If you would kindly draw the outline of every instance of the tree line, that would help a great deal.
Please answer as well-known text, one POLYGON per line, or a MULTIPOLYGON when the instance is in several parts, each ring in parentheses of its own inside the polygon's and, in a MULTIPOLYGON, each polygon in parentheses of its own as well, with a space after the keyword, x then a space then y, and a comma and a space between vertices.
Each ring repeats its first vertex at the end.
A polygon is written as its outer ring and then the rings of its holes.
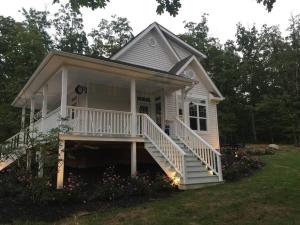
MULTIPOLYGON (((208 56, 202 63, 226 99, 220 103, 218 113, 220 134, 222 143, 262 142, 293 143, 299 146, 300 140, 299 62, 300 58, 300 15, 290 17, 287 35, 283 36, 278 26, 258 26, 246 27, 239 23, 236 28, 236 38, 223 43, 216 37, 209 36, 209 28, 207 24, 208 14, 204 14, 198 22, 183 22, 185 30, 179 37, 208 56)), ((0 138, 1 141, 15 133, 20 129, 20 111, 10 106, 14 98, 27 81, 46 54, 53 49, 96 57, 108 57, 129 41, 133 37, 130 22, 126 18, 114 16, 109 20, 100 20, 98 26, 87 33, 84 28, 82 15, 68 4, 61 6, 57 13, 51 15, 46 11, 28 10, 22 9, 24 20, 19 22, 10 17, 0 16, 0 138)))

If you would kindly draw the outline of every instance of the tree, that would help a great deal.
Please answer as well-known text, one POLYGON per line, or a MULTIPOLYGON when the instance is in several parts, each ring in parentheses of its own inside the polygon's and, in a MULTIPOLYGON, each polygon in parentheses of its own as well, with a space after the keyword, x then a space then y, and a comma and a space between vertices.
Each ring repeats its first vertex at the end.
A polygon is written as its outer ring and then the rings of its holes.
POLYGON ((48 34, 44 32, 48 25, 47 14, 48 13, 31 10, 27 11, 23 10, 23 14, 25 15, 25 20, 22 22, 17 22, 11 18, 0 16, 0 122, 1 126, 0 135, 0 139, 3 139, 15 133, 19 127, 20 122, 19 117, 20 113, 19 110, 10 106, 11 103, 19 91, 21 89, 37 67, 48 51, 50 42, 48 34))
POLYGON ((275 0, 255 0, 258 2, 256 3, 261 3, 265 6, 269 13, 270 11, 271 13, 272 8, 273 10, 274 3, 277 1, 275 0))
MULTIPOLYGON (((156 13, 160 15, 164 13, 164 12, 168 12, 173 17, 177 16, 182 5, 181 4, 180 0, 155 0, 158 4, 156 11, 156 13)), ((87 7, 92 9, 93 10, 100 8, 105 8, 108 2, 109 4, 110 0, 80 0, 82 1, 74 0, 69 0, 69 2, 72 8, 75 12, 79 13, 81 7, 87 7)), ((261 3, 265 6, 269 13, 271 11, 276 0, 255 0, 258 2, 256 3, 261 3)), ((60 0, 53 0, 53 4, 58 3, 60 3, 60 0)))
POLYGON ((59 50, 73 53, 82 54, 89 54, 89 49, 87 36, 84 30, 82 15, 80 13, 76 12, 71 8, 70 4, 65 4, 67 5, 62 5, 58 12, 54 14, 54 18, 52 22, 56 31, 55 40, 55 48, 59 50))
POLYGON ((132 29, 129 24, 127 18, 112 16, 112 20, 110 21, 103 19, 100 22, 97 29, 93 29, 89 35, 93 40, 91 47, 91 56, 101 56, 108 57, 115 53, 122 47, 131 39, 133 38, 132 29))

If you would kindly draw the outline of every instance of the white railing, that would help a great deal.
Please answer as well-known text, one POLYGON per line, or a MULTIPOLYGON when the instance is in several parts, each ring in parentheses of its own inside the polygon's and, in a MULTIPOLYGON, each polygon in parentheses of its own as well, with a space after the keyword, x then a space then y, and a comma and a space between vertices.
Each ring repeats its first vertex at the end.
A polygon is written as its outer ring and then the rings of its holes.
POLYGON ((58 108, 48 113, 44 119, 45 132, 47 132, 54 128, 57 128, 59 126, 60 122, 60 107, 58 107, 58 108))
POLYGON ((223 181, 222 173, 221 160, 221 154, 217 151, 208 143, 183 122, 178 118, 175 121, 175 134, 195 155, 211 170, 219 177, 219 181, 223 181))
POLYGON ((121 135, 131 135, 132 131, 132 114, 129 112, 116 111, 108 110, 97 109, 87 108, 75 107, 67 106, 67 124, 71 129, 72 133, 85 134, 92 134, 96 135, 98 134, 121 135))
POLYGON ((29 140, 29 131, 30 130, 26 129, 25 130, 18 133, 8 139, 3 143, 0 146, 1 149, 0 154, 0 171, 12 162, 18 158, 22 155, 25 154, 25 145, 28 144, 29 140))
POLYGON ((142 122, 141 131, 142 134, 149 139, 149 140, 160 152, 165 158, 174 168, 182 177, 184 180, 185 178, 185 173, 184 158, 186 154, 162 129, 147 115, 145 114, 138 114, 138 118, 140 118, 142 122))

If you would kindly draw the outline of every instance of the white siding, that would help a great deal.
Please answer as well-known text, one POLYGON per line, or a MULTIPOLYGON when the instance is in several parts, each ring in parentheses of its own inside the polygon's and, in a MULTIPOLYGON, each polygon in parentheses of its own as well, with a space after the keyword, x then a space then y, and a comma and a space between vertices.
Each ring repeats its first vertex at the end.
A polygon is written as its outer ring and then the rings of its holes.
MULTIPOLYGON (((217 111, 217 107, 216 103, 209 101, 209 92, 200 79, 198 79, 199 83, 193 88, 188 92, 188 96, 195 98, 204 99, 207 101, 207 131, 196 132, 215 148, 219 149, 219 137, 218 126, 217 111)), ((187 113, 188 115, 188 102, 186 107, 187 113)))
POLYGON ((192 55, 192 53, 191 53, 185 49, 181 47, 177 44, 174 42, 170 40, 169 41, 174 50, 177 54, 181 60, 189 56, 190 55, 192 55))
POLYGON ((90 84, 89 86, 88 97, 88 107, 91 108, 96 108, 110 110, 126 111, 130 111, 130 90, 128 89, 117 87, 106 86, 98 84, 90 84))
MULTIPOLYGON (((188 113, 189 114, 188 104, 191 99, 202 99, 206 100, 207 104, 207 131, 196 132, 215 148, 219 150, 219 133, 218 129, 217 110, 217 106, 215 102, 209 101, 209 91, 203 83, 199 77, 195 78, 200 82, 192 88, 187 94, 187 97, 185 103, 186 120, 189 125, 188 113)), ((166 96, 166 120, 172 121, 178 114, 178 109, 181 103, 181 90, 173 93, 166 96)), ((194 69, 190 66, 188 66, 187 69, 194 69)), ((173 122, 168 122, 171 124, 173 122)))
POLYGON ((173 66, 176 62, 176 59, 172 56, 170 51, 163 40, 155 30, 153 30, 140 40, 117 59, 118 60, 138 65, 144 66, 161 70, 165 71, 169 71, 173 66), (149 38, 154 38, 157 43, 155 46, 149 46, 149 38))
POLYGON ((176 94, 176 92, 173 92, 173 93, 166 94, 165 99, 165 119, 170 121, 175 119, 176 118, 178 113, 177 112, 176 94))

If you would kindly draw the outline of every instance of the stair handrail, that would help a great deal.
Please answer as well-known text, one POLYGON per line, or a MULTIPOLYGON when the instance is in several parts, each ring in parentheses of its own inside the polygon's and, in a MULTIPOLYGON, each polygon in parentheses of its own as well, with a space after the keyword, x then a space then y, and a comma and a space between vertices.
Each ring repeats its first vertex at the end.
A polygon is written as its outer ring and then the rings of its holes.
POLYGON ((182 121, 181 122, 180 118, 176 118, 175 123, 175 134, 202 162, 218 176, 219 180, 219 181, 223 181, 222 169, 221 162, 221 154, 219 151, 215 150, 213 146, 211 145, 206 141, 199 135, 182 121), (185 134, 188 133, 188 135, 185 134), (216 158, 217 162, 215 160, 216 158))
MULTIPOLYGON (((0 147, 5 149, 9 148, 10 150, 20 148, 18 147, 22 147, 27 144, 26 142, 28 141, 27 134, 27 130, 29 129, 25 129, 17 133, 3 142, 0 147)), ((3 157, 4 156, 0 155, 0 161, 3 161, 3 157)), ((11 155, 17 155, 18 152, 13 152, 15 153, 11 153, 11 155)), ((5 158, 7 158, 6 156, 5 158)))
POLYGON ((185 162, 184 158, 186 155, 186 153, 164 132, 147 114, 143 114, 139 113, 138 115, 142 115, 143 117, 142 134, 149 139, 149 140, 157 149, 172 166, 181 176, 184 180, 186 178, 185 173, 185 162))

